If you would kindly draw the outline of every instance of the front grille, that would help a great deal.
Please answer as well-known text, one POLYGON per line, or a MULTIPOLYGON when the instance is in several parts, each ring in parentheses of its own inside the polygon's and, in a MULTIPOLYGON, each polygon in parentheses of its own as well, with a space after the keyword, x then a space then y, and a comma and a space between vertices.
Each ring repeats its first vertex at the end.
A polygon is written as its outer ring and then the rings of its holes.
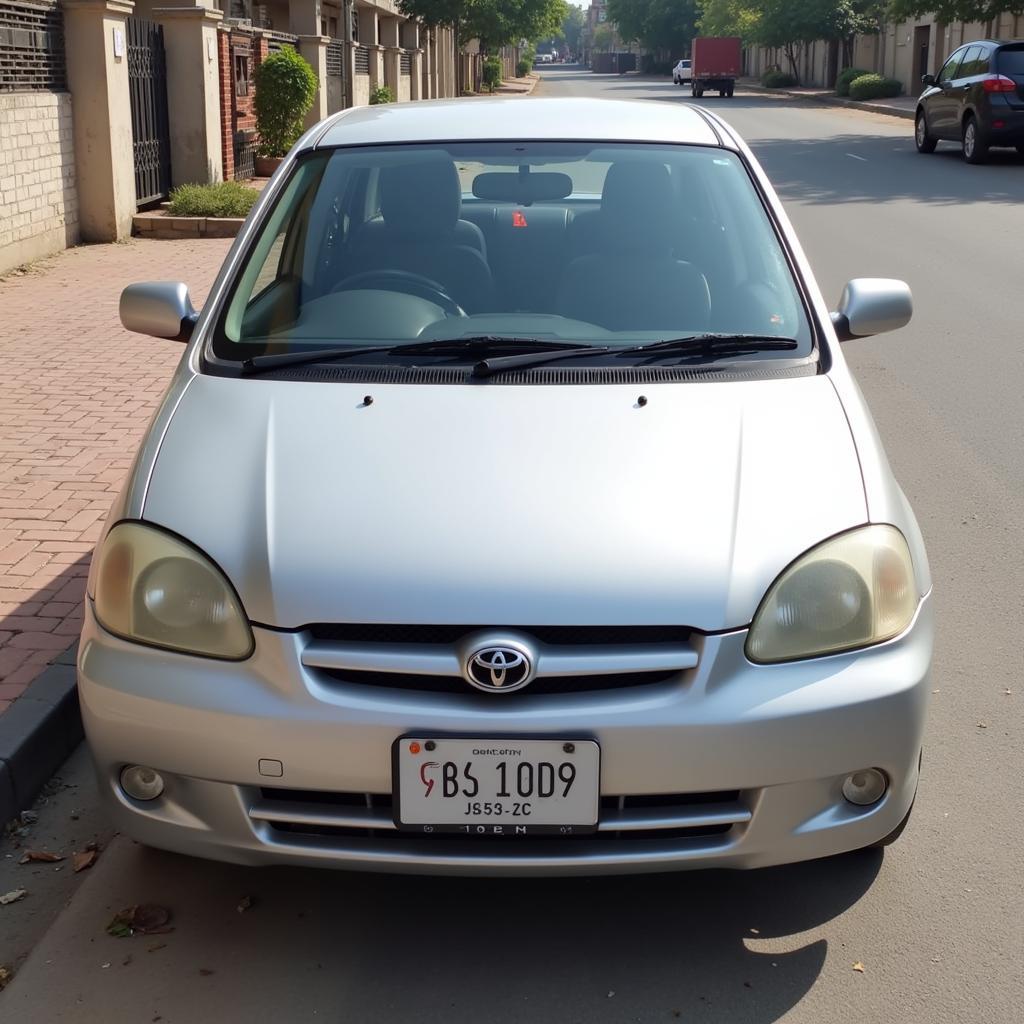
POLYGON ((567 646, 666 643, 688 643, 692 635, 691 628, 676 626, 529 626, 382 624, 314 624, 303 627, 316 640, 339 642, 357 642, 391 644, 453 644, 467 635, 476 632, 513 631, 531 636, 542 643, 567 646))
POLYGON ((487 836, 454 836, 450 833, 423 834, 397 831, 392 820, 392 799, 390 794, 334 792, 262 787, 249 812, 251 819, 265 824, 281 841, 345 839, 370 839, 398 846, 413 843, 485 844, 489 849, 506 851, 529 844, 561 843, 569 847, 580 844, 618 842, 638 843, 727 836, 734 828, 748 821, 751 815, 740 791, 602 796, 599 831, 567 840, 561 835, 537 835, 522 839, 487 836), (648 820, 653 827, 643 827, 648 820))
MULTIPOLYGON (((473 688, 462 677, 348 670, 317 669, 321 676, 343 683, 413 691, 478 696, 481 700, 492 702, 499 694, 483 694, 473 688)), ((676 679, 681 675, 678 671, 656 672, 614 673, 582 676, 538 676, 523 690, 511 692, 519 697, 599 691, 653 685, 676 679)))

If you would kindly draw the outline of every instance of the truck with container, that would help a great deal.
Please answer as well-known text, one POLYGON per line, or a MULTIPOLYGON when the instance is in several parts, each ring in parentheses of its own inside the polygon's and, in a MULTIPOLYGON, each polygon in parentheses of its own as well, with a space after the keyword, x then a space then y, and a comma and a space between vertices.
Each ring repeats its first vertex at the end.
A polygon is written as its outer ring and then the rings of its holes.
POLYGON ((705 90, 717 89, 721 96, 733 97, 735 82, 741 73, 742 63, 742 46, 740 37, 699 37, 693 40, 691 56, 691 92, 694 97, 701 98, 705 90))

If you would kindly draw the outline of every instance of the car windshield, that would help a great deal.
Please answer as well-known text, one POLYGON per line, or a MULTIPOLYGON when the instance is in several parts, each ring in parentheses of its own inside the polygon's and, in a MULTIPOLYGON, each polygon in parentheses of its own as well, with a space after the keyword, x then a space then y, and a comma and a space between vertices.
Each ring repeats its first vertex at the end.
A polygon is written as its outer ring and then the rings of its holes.
POLYGON ((590 364, 624 359, 627 346, 710 333, 796 340, 796 347, 745 351, 700 347, 684 357, 691 361, 805 358, 813 352, 811 330, 784 250, 740 155, 722 149, 696 146, 512 142, 338 148, 313 152, 300 159, 245 251, 211 342, 214 362, 310 352, 316 348, 374 347, 374 364, 400 358, 385 351, 390 344, 497 336, 510 339, 606 346, 605 354, 591 353, 590 364))

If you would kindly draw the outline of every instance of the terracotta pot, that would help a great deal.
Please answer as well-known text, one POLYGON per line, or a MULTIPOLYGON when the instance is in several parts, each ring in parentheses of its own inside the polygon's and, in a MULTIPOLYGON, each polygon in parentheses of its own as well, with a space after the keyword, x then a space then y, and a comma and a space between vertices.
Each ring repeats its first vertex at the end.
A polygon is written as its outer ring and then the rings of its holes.
POLYGON ((256 176, 261 177, 269 177, 274 173, 284 160, 284 157, 266 157, 257 155, 254 159, 254 168, 256 176))

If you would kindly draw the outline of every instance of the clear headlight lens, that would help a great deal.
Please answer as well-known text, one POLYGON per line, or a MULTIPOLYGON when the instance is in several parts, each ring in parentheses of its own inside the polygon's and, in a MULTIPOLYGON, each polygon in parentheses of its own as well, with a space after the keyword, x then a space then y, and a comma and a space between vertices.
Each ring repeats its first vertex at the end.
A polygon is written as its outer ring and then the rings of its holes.
POLYGON ((755 616, 746 641, 746 654, 753 662, 768 663, 812 657, 880 643, 898 635, 909 625, 917 608, 918 598, 910 553, 905 538, 894 526, 876 525, 858 529, 825 542, 805 554, 782 573, 769 590, 755 616))
POLYGON ((207 558, 186 543, 158 529, 139 523, 124 522, 114 527, 107 536, 97 559, 95 610, 100 623, 110 632, 132 641, 210 657, 238 660, 250 656, 254 645, 252 633, 239 600, 225 577, 207 558))

